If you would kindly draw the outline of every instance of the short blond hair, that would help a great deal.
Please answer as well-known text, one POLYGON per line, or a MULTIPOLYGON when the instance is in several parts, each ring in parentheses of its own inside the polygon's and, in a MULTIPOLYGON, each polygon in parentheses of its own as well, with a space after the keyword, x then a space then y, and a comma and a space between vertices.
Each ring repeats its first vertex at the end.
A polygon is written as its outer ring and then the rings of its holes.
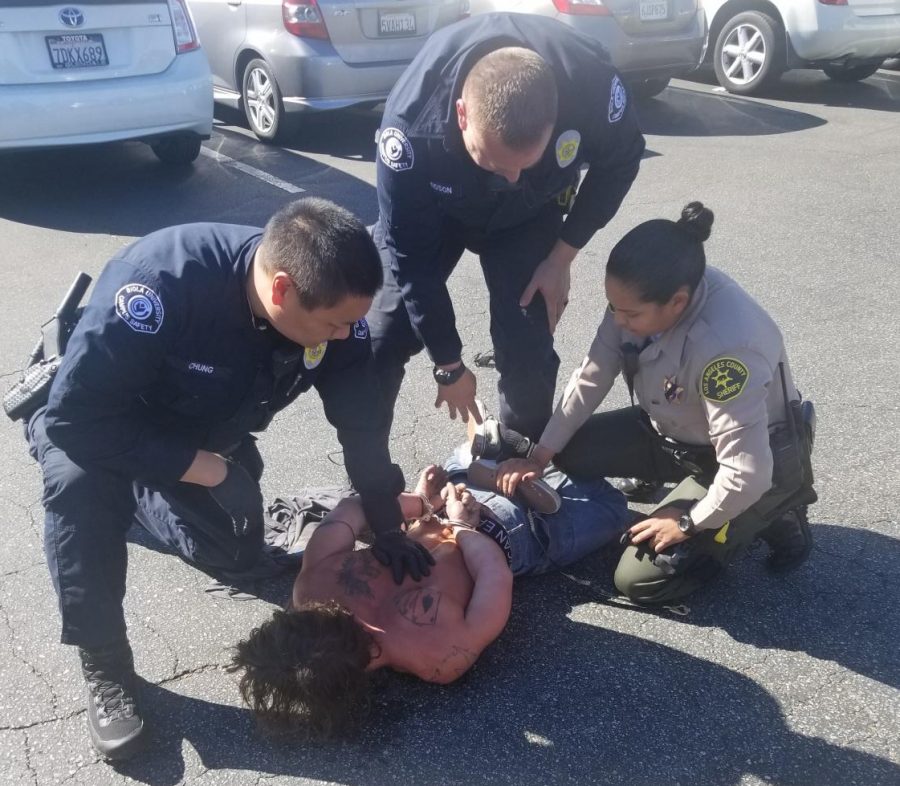
POLYGON ((521 47, 505 47, 489 53, 477 61, 465 79, 462 94, 470 120, 483 131, 496 137, 506 146, 515 150, 521 150, 537 143, 545 133, 555 125, 558 111, 558 94, 555 76, 549 64, 534 51, 521 47))

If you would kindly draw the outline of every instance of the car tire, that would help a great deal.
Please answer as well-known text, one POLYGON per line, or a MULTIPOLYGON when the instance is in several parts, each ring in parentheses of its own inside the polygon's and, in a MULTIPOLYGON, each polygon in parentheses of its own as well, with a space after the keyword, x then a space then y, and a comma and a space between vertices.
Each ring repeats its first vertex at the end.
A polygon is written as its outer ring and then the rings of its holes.
POLYGON ((727 21, 717 37, 713 53, 713 62, 717 79, 722 87, 732 93, 743 95, 753 94, 770 85, 779 78, 786 68, 785 57, 785 33, 780 23, 768 15, 755 11, 748 11, 736 15, 727 21))
POLYGON ((151 144, 151 149, 160 161, 170 166, 188 166, 198 157, 201 147, 201 138, 193 135, 184 135, 164 138, 151 144))
POLYGON ((269 65, 263 59, 254 59, 247 64, 242 81, 242 103, 251 130, 262 142, 275 143, 284 141, 290 132, 289 122, 283 103, 280 89, 269 65))
POLYGON ((637 100, 653 98, 663 92, 671 80, 667 77, 656 77, 636 80, 630 83, 630 87, 633 95, 637 100))
POLYGON ((823 70, 826 75, 833 80, 841 82, 851 82, 863 80, 874 74, 881 67, 882 62, 871 64, 849 65, 828 65, 824 66, 823 70))

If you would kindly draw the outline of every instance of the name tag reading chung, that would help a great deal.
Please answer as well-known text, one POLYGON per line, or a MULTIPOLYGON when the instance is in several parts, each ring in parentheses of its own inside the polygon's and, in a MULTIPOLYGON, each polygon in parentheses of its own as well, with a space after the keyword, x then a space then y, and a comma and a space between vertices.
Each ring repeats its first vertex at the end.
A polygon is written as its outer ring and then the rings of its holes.
POLYGON ((667 0, 641 0, 640 4, 639 15, 641 21, 662 21, 668 19, 669 11, 667 0))
POLYGON ((417 31, 415 14, 407 12, 401 13, 393 13, 379 12, 379 36, 392 36, 415 35, 417 31))
POLYGON ((45 39, 53 69, 67 69, 97 67, 109 65, 108 58, 102 34, 66 34, 68 35, 46 36, 45 39))

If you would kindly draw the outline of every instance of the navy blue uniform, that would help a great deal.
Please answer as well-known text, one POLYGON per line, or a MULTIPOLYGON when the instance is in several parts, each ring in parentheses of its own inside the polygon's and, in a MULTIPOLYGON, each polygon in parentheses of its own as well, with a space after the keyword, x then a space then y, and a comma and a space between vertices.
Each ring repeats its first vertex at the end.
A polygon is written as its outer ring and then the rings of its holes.
POLYGON ((523 312, 517 303, 536 268, 559 239, 579 249, 614 216, 636 176, 645 146, 625 87, 601 45, 554 20, 527 14, 482 14, 438 31, 406 70, 387 101, 378 144, 377 175, 379 218, 374 234, 385 264, 386 282, 369 316, 376 359, 387 388, 397 394, 406 360, 424 346, 436 364, 448 364, 460 359, 462 347, 446 282, 465 247, 479 254, 491 297, 491 331, 500 375, 501 420, 517 430, 538 438, 551 410, 558 366, 542 298, 538 295, 523 312), (507 45, 531 48, 549 63, 557 78, 559 106, 557 123, 542 159, 512 186, 499 176, 478 168, 465 151, 454 107, 469 69, 485 54, 507 45), (577 184, 582 165, 589 167, 566 218, 569 189, 577 184))
POLYGON ((200 449, 228 455, 259 481, 263 465, 251 433, 266 429, 275 413, 314 386, 322 399, 327 419, 337 430, 351 481, 367 502, 385 511, 386 527, 396 527, 401 519, 395 500, 404 483, 399 468, 391 464, 379 412, 369 336, 365 320, 356 324, 348 338, 309 348, 296 345, 251 313, 246 287, 248 271, 263 234, 259 228, 219 224, 192 224, 162 230, 132 244, 107 264, 71 338, 47 407, 32 418, 28 430, 32 451, 44 471, 47 557, 63 616, 63 641, 87 647, 103 645, 125 634, 122 607, 126 566, 125 534, 134 519, 193 562, 212 569, 239 570, 255 563, 263 541, 262 530, 235 534, 229 518, 203 487, 179 482, 200 449))

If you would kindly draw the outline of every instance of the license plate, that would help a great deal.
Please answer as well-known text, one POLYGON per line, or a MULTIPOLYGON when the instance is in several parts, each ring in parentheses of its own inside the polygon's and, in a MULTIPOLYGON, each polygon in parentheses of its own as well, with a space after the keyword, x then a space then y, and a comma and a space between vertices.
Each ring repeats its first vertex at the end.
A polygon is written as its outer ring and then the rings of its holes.
POLYGON ((390 36, 412 34, 416 34, 416 18, 414 13, 385 13, 379 12, 379 34, 383 36, 390 36))
POLYGON ((66 69, 105 66, 109 63, 102 34, 67 34, 55 36, 46 36, 45 38, 50 57, 51 64, 54 69, 66 69))
POLYGON ((668 17, 668 2, 661 1, 641 0, 640 4, 639 15, 640 21, 651 21, 666 20, 668 17))

